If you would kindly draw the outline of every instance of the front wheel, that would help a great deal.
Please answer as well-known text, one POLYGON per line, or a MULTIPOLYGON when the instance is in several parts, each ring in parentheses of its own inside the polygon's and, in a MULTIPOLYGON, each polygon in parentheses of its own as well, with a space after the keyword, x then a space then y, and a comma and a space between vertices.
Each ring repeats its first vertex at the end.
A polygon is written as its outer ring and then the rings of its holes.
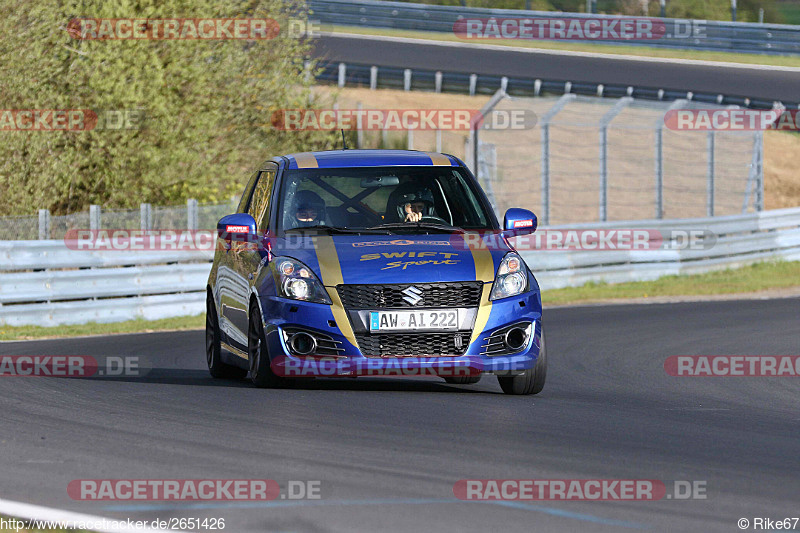
POLYGON ((210 375, 214 378, 221 379, 240 379, 246 377, 246 371, 237 367, 223 363, 221 359, 221 348, 219 324, 215 305, 210 293, 207 297, 206 327, 205 336, 206 358, 210 375))
POLYGON ((537 394, 542 391, 545 383, 547 368, 547 359, 544 330, 542 327, 540 341, 540 350, 539 355, 533 368, 525 370, 523 374, 512 376, 498 376, 498 383, 505 394, 524 395, 537 394))
POLYGON ((249 316, 248 339, 248 354, 250 373, 250 379, 255 386, 261 388, 276 388, 285 386, 286 379, 276 375, 271 368, 263 324, 258 306, 254 303, 250 305, 249 316))

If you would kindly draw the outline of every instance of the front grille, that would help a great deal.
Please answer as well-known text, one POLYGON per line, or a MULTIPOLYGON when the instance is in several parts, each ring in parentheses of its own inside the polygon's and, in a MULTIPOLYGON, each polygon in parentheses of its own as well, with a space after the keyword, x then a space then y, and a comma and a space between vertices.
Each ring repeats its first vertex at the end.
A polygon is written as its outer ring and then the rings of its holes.
POLYGON ((395 356, 437 356, 462 355, 466 352, 469 342, 469 332, 448 332, 446 333, 376 333, 370 334, 364 333, 355 335, 360 350, 365 357, 395 356), (461 340, 457 348, 456 336, 461 340))
POLYGON ((482 282, 454 282, 452 283, 434 283, 354 285, 338 285, 337 290, 345 308, 352 309, 365 309, 427 307, 477 307, 480 302, 482 287, 482 282), (421 299, 415 305, 404 299, 406 295, 401 292, 412 286, 419 290, 421 299))

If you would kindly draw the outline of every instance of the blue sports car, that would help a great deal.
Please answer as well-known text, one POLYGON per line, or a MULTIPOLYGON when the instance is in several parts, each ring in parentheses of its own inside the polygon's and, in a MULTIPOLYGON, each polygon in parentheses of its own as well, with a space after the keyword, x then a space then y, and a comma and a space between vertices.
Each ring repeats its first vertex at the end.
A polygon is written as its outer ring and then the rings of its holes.
POLYGON ((530 270, 508 241, 509 237, 534 232, 538 221, 533 213, 523 209, 508 209, 502 228, 479 184, 461 160, 447 154, 394 150, 337 150, 286 155, 264 162, 247 183, 236 213, 219 220, 217 248, 207 287, 206 356, 211 376, 218 378, 249 378, 258 387, 280 387, 306 377, 377 375, 438 375, 455 384, 474 384, 485 374, 495 374, 505 394, 536 394, 543 389, 547 366, 539 285, 530 270))

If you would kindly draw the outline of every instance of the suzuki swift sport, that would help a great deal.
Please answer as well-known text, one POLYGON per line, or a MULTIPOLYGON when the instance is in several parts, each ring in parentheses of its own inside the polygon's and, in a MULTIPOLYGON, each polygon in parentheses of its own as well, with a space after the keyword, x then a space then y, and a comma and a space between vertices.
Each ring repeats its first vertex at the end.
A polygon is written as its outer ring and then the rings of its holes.
POLYGON ((247 184, 236 212, 219 220, 217 248, 207 287, 206 359, 213 378, 249 378, 258 387, 280 387, 302 378, 371 375, 437 375, 454 384, 475 384, 483 375, 496 374, 502 391, 511 394, 537 394, 544 386, 547 364, 540 292, 536 279, 509 240, 536 230, 537 220, 531 211, 514 208, 507 211, 501 228, 491 206, 472 174, 458 157, 436 153, 392 150, 340 150, 286 155, 263 163, 247 184))

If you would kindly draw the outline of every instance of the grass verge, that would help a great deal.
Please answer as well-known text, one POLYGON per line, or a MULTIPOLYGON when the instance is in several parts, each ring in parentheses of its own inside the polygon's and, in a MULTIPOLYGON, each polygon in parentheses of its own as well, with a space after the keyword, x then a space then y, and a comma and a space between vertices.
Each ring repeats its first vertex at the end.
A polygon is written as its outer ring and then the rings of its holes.
POLYGON ((424 39, 439 41, 508 46, 547 50, 556 50, 663 58, 683 59, 790 67, 800 67, 800 57, 790 56, 776 56, 770 55, 659 48, 654 47, 565 42, 540 40, 533 41, 494 39, 461 39, 454 34, 422 31, 342 26, 333 26, 325 29, 333 33, 344 33, 424 39))
POLYGON ((580 287, 557 289, 543 292, 543 305, 558 305, 620 299, 714 295, 753 293, 770 290, 800 287, 800 262, 777 261, 759 263, 744 267, 694 275, 666 276, 654 281, 624 283, 620 284, 590 283, 580 287))
POLYGON ((97 335, 104 335, 163 331, 200 329, 204 327, 205 315, 175 317, 151 321, 140 319, 129 321, 110 323, 92 323, 76 325, 66 325, 51 327, 29 326, 6 326, 0 325, 0 340, 20 340, 97 335))
MULTIPOLYGON (((628 299, 758 293, 763 291, 793 288, 800 288, 800 262, 777 261, 760 263, 740 268, 695 275, 667 276, 654 281, 624 283, 620 284, 590 283, 580 287, 545 290, 542 298, 545 306, 598 302, 628 299)), ((96 323, 50 327, 26 326, 0 326, 0 340, 23 340, 49 338, 181 330, 195 330, 204 328, 204 315, 180 317, 152 321, 140 320, 102 324, 96 323)))

